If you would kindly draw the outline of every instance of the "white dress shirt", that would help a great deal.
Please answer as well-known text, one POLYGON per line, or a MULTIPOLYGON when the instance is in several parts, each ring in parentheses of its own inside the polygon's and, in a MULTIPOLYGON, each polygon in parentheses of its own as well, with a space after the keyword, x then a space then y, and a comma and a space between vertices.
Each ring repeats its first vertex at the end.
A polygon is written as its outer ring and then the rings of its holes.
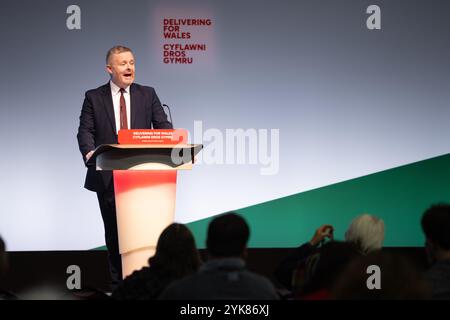
MULTIPOLYGON (((110 81, 110 84, 114 110, 116 129, 117 134, 120 129, 120 98, 121 94, 120 89, 113 81, 110 81)), ((130 86, 126 87, 128 88, 124 88, 125 92, 123 93, 125 101, 126 106, 127 118, 127 123, 128 129, 131 129, 131 123, 130 100, 130 86)))

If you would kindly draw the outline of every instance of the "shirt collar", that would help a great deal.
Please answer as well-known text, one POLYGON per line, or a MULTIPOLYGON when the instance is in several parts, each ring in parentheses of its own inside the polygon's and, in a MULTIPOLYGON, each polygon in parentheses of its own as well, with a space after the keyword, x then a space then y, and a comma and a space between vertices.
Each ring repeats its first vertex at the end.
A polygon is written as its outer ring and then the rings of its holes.
MULTIPOLYGON (((110 80, 110 84, 112 95, 116 95, 120 93, 120 87, 115 84, 112 80, 110 80)), ((123 89, 125 89, 125 93, 129 93, 130 86, 127 87, 123 89)))

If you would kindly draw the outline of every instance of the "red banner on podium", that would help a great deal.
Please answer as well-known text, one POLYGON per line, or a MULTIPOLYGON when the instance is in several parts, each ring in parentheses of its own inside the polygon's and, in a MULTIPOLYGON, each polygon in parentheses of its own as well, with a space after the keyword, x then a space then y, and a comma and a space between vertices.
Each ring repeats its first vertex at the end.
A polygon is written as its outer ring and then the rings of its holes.
POLYGON ((164 144, 168 145, 181 144, 186 144, 187 142, 188 134, 187 130, 183 129, 129 129, 127 130, 119 130, 118 136, 118 140, 119 144, 164 144))

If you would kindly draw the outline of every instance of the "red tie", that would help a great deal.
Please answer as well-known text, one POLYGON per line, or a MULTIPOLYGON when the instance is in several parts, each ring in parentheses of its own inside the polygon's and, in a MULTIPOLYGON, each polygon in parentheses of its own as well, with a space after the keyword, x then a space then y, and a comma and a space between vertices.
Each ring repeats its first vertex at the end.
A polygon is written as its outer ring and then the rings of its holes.
POLYGON ((121 88, 120 90, 121 94, 120 99, 120 129, 128 129, 127 120, 127 115, 125 99, 123 94, 125 91, 125 89, 121 88))

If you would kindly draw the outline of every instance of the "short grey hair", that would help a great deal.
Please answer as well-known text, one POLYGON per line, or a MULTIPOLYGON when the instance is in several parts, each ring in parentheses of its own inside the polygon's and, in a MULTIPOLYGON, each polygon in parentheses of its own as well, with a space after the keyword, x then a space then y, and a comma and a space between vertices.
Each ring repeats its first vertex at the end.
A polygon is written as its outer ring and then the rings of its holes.
POLYGON ((345 234, 345 240, 356 244, 362 253, 366 254, 371 252, 382 248, 384 239, 385 232, 385 228, 384 221, 377 217, 373 216, 369 214, 363 214, 354 218, 345 234))
POLYGON ((114 54, 116 54, 126 52, 131 52, 132 54, 132 50, 129 48, 125 46, 119 45, 117 45, 109 49, 106 55, 106 64, 108 64, 110 56, 114 54))

